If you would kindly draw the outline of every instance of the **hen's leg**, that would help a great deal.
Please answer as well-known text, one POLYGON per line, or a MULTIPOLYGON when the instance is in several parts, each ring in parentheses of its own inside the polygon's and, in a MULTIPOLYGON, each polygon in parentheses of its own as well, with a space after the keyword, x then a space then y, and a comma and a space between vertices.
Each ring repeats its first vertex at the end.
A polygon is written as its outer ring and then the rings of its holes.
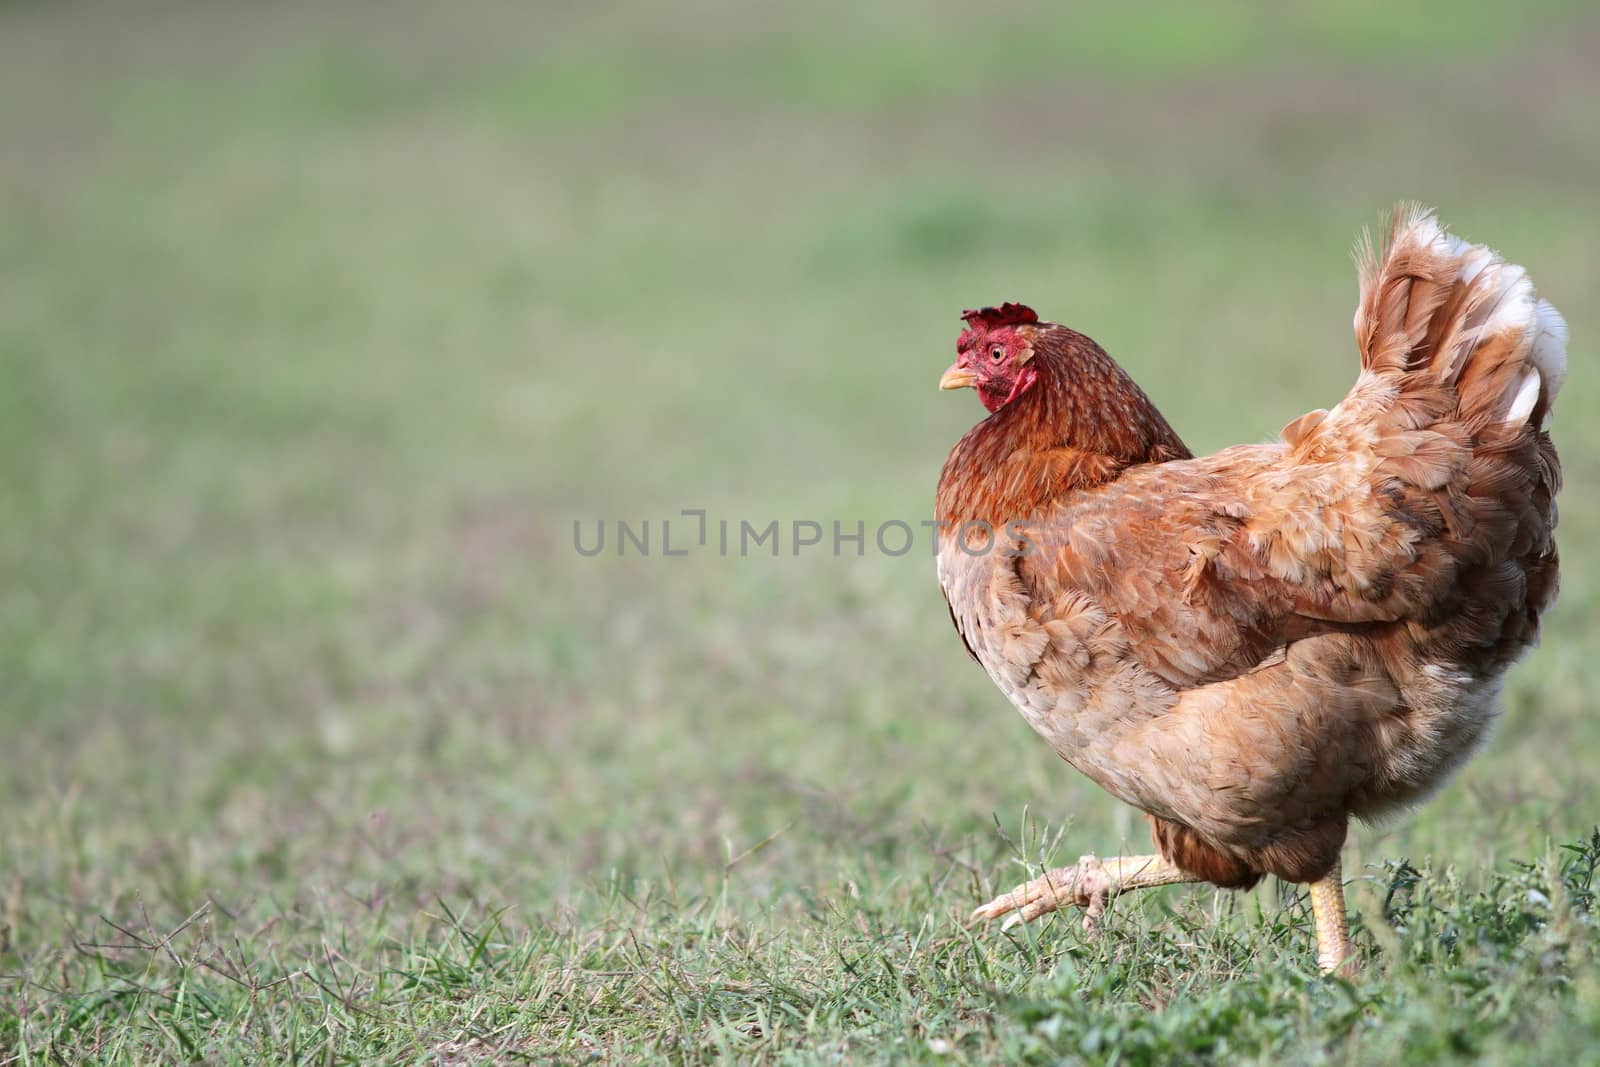
POLYGON ((972 913, 970 923, 984 922, 1011 913, 1001 928, 1008 929, 1019 922, 1027 922, 1063 907, 1076 905, 1085 909, 1084 928, 1091 929, 1096 925, 1110 898, 1126 891, 1158 886, 1199 881, 1196 877, 1178 868, 1159 855, 1120 857, 1103 860, 1090 855, 1080 859, 1076 865, 1051 870, 980 907, 972 913))
POLYGON ((1318 947, 1318 965, 1325 974, 1337 972, 1348 974, 1355 970, 1339 862, 1335 862, 1333 869, 1322 879, 1310 885, 1309 893, 1312 907, 1318 947))
MULTIPOLYGON (((1053 869, 974 910, 968 924, 983 922, 1007 915, 1003 930, 1071 905, 1085 908, 1084 929, 1094 929, 1110 898, 1129 890, 1201 881, 1157 855, 1112 858, 1103 862, 1093 855, 1081 858, 1075 866, 1053 869)), ((1318 965, 1324 973, 1352 974, 1355 968, 1340 869, 1338 863, 1324 878, 1309 885, 1318 947, 1318 965)))

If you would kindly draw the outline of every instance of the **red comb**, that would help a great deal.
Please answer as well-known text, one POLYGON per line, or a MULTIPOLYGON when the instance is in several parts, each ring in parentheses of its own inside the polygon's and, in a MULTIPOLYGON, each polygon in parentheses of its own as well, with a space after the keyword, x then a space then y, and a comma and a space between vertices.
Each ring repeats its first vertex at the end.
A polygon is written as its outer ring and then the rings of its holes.
POLYGON ((970 309, 963 312, 961 317, 971 326, 980 326, 991 329, 997 327, 1031 324, 1039 322, 1038 316, 1034 310, 1020 303, 1007 302, 997 307, 990 306, 979 309, 970 309))

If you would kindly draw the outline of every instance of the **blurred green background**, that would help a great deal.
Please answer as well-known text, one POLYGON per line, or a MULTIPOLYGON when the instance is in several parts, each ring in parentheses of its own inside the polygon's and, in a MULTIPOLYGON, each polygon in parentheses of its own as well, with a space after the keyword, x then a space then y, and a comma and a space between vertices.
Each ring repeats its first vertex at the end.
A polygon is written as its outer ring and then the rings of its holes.
MULTIPOLYGON (((1561 399, 1563 594, 1540 649, 1512 677, 1502 729, 1489 749, 1421 814, 1356 834, 1345 867, 1431 855, 1467 878, 1584 836, 1599 818, 1599 429, 1589 361, 1600 281, 1594 210, 1600 166, 1600 23, 1589 4, 1343 3, 1304 13, 1257 5, 664 5, 618 4, 9 3, 0 6, 0 987, 0 1050, 91 1057, 431 1058, 611 1054, 798 1056, 941 1052, 898 986, 861 1001, 839 939, 949 937, 981 891, 1021 875, 994 823, 1020 841, 1024 808, 1061 833, 1061 855, 1145 844, 1142 823, 1060 763, 960 651, 925 554, 732 558, 579 558, 572 520, 655 519, 694 506, 731 521, 925 519, 946 450, 981 413, 971 396, 936 393, 965 307, 1014 298, 1095 337, 1135 376, 1197 452, 1269 437, 1301 411, 1335 402, 1354 379, 1352 240, 1400 198, 1436 204, 1452 228, 1521 262, 1572 324, 1572 373, 1561 399), (749 1027, 742 999, 791 990, 805 1022, 749 1027)), ((1190 916, 1231 916, 1247 969, 1302 966, 1305 933, 1251 942, 1262 901, 1187 890, 1156 896, 1190 916)), ((954 1053, 1001 1056, 1032 1023, 999 1001, 963 1005, 954 1053)), ((1014 982, 1022 990, 1080 939, 1065 922, 1014 982)), ((1173 971, 1154 994, 1105 994, 1106 1012, 1164 1001, 1188 978, 1173 971)), ((1173 921, 1124 901, 1130 931, 1173 921)))

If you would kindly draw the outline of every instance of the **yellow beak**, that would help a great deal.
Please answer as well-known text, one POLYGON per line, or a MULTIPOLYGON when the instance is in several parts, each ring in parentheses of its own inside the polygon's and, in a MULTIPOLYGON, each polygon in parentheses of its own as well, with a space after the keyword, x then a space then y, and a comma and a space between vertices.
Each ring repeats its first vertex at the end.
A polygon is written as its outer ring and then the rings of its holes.
POLYGON ((954 364, 943 373, 938 386, 942 390, 949 390, 973 387, 977 381, 977 375, 970 370, 954 364))

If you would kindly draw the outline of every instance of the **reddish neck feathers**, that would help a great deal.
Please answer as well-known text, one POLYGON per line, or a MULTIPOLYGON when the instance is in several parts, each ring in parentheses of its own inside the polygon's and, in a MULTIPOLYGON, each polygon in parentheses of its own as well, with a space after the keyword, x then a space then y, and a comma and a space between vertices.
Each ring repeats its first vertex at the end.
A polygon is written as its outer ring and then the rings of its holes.
POLYGON ((1191 457, 1190 452, 1137 384, 1091 339, 1055 324, 1039 324, 1032 339, 1034 355, 1023 371, 1034 371, 1031 385, 1018 378, 1019 392, 966 434, 951 452, 941 476, 936 501, 937 519, 954 525, 982 519, 998 529, 1011 521, 1033 519, 1066 493, 1111 482, 1131 465, 1191 457))

